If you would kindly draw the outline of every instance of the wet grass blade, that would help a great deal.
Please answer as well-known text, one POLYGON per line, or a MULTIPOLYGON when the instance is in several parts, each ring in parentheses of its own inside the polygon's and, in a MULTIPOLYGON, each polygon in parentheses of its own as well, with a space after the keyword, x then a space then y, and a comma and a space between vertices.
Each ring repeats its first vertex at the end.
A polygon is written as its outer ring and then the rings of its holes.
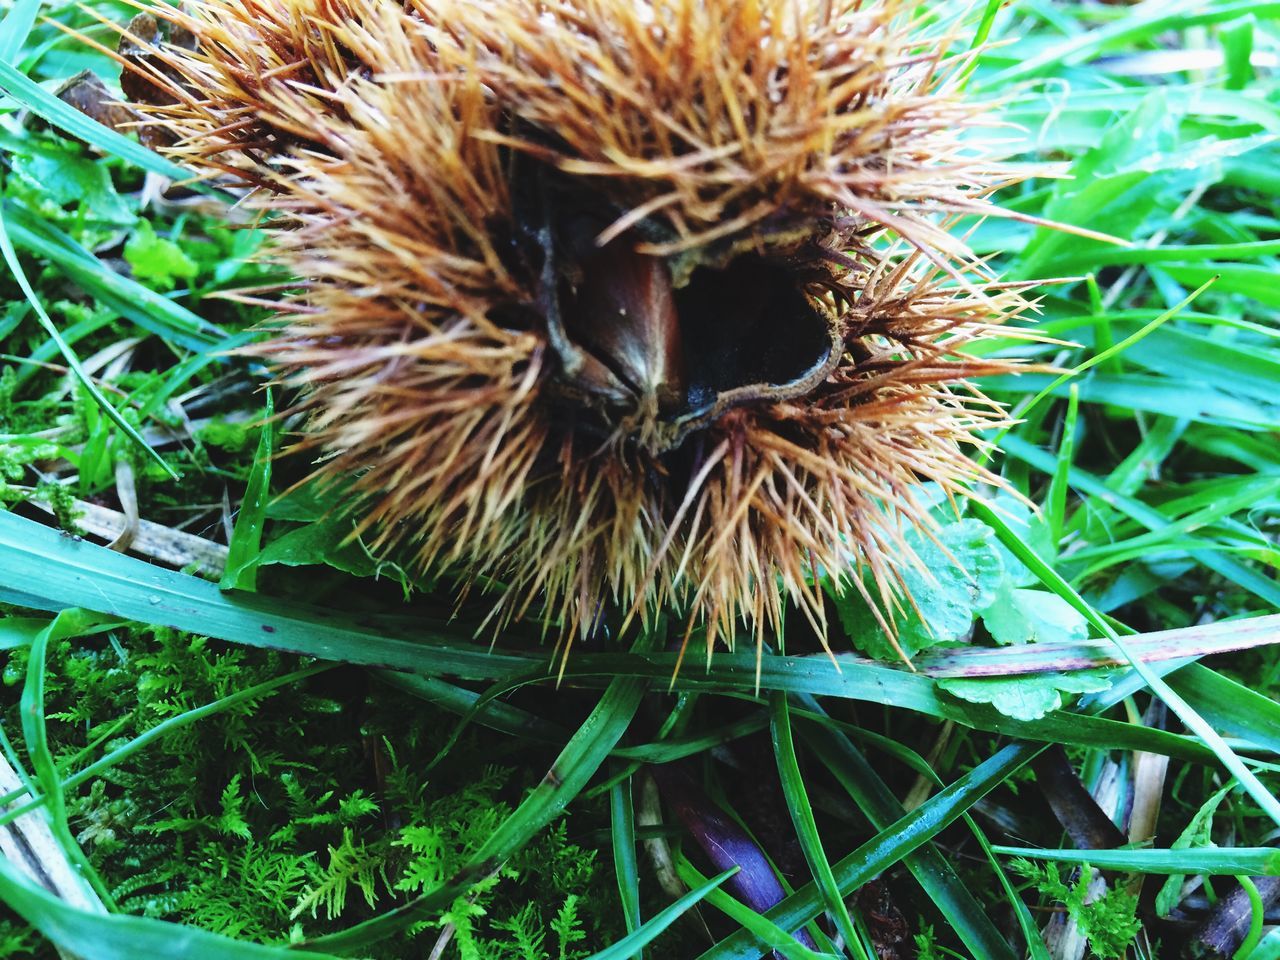
MULTIPOLYGON (((1078 491, 1096 498, 1153 531, 1166 529, 1172 522, 1157 510, 1131 497, 1127 497, 1109 488, 1103 480, 1073 466, 1068 473, 1069 484, 1078 491)), ((1280 608, 1280 585, 1229 556, 1208 550, 1189 550, 1187 554, 1201 564, 1256 595, 1272 608, 1280 608)), ((1056 456, 1030 443, 1012 433, 1001 442, 1006 453, 1051 476, 1056 468, 1056 456)))
MULTIPOLYGON (((792 935, 749 906, 742 903, 724 890, 716 890, 707 897, 707 903, 747 930, 776 955, 788 960, 837 960, 830 954, 818 952, 801 943, 792 935)), ((704 882, 704 878, 683 855, 676 858, 676 868, 681 880, 691 887, 697 886, 704 882)))
POLYGON ((1212 750, 1220 762, 1241 784, 1258 805, 1276 824, 1280 826, 1280 802, 1258 779, 1204 719, 1158 675, 1134 653, 1106 619, 1101 616, 1054 570, 1050 567, 988 506, 976 501, 972 503, 973 512, 991 527, 1005 546, 1034 573, 1043 585, 1074 607, 1097 630, 1117 647, 1150 688, 1206 747, 1212 750))
POLYGON ((1099 850, 1041 849, 993 845, 992 850, 999 855, 1073 863, 1087 863, 1099 869, 1154 874, 1280 876, 1280 850, 1268 847, 1252 848, 1195 848, 1171 850, 1149 849, 1119 850, 1113 849, 1099 850))
POLYGON ((136 141, 119 133, 92 119, 43 88, 9 63, 0 61, 0 88, 9 94, 15 101, 71 136, 84 141, 139 168, 178 181, 188 180, 191 176, 188 171, 144 147, 136 141))
POLYGON ((275 424, 272 392, 267 390, 266 405, 262 415, 259 441, 238 514, 229 542, 226 566, 219 585, 224 589, 256 590, 257 574, 257 560, 260 550, 267 506, 270 498, 270 483, 275 443, 275 424))
MULTIPOLYGON (((615 872, 618 885, 620 903, 628 935, 635 934, 641 927, 639 883, 640 873, 636 855, 636 845, 634 811, 632 799, 632 779, 628 779, 614 784, 610 789, 610 823, 615 872)), ((637 952, 625 956, 630 957, 639 956, 638 947, 637 952)), ((727 878, 730 874, 726 872, 723 876, 727 878)))
POLYGON ((640 950, 655 939, 682 915, 717 888, 734 874, 735 870, 728 870, 691 890, 658 913, 641 927, 609 947, 590 956, 587 960, 625 960, 638 955, 640 950))
MULTIPOLYGON (((833 870, 842 894, 847 895, 927 842, 962 815, 983 796, 1036 756, 1043 747, 1022 743, 1006 747, 835 864, 833 870)), ((794 929, 808 922, 823 909, 822 898, 815 884, 810 883, 764 914, 771 923, 783 929, 794 929)), ((739 930, 700 955, 699 960, 757 960, 766 944, 748 930, 739 930)))
MULTIPOLYGON (((107 417, 134 443, 163 468, 171 478, 178 479, 177 473, 142 437, 138 432, 103 395, 97 386, 84 370, 77 356, 63 338, 60 332, 46 311, 20 263, 5 224, 4 213, 0 210, 0 250, 14 278, 36 314, 41 324, 54 342, 77 380, 107 417)), ((0 62, 0 68, 8 68, 7 64, 0 62)))
POLYGON ((1280 756, 1280 704, 1265 696, 1200 664, 1194 664, 1176 672, 1167 678, 1170 685, 1182 695, 1209 722, 1226 735, 1237 737, 1280 756))
MULTIPOLYGON (((973 954, 991 960, 1015 960, 1005 940, 941 853, 930 843, 903 857, 904 862, 922 888, 926 896, 948 920, 957 935, 973 954)), ((802 738, 852 798, 876 830, 883 830, 906 815, 906 811, 863 754, 842 733, 817 718, 802 725, 802 738)), ((815 700, 801 697, 798 701, 820 718, 825 715, 815 700)))
POLYGON ((839 934, 856 957, 866 957, 860 946, 861 940, 840 891, 824 849, 797 760, 786 696, 780 692, 770 696, 771 736, 780 779, 788 810, 806 862, 822 896, 826 911, 832 916, 839 934))

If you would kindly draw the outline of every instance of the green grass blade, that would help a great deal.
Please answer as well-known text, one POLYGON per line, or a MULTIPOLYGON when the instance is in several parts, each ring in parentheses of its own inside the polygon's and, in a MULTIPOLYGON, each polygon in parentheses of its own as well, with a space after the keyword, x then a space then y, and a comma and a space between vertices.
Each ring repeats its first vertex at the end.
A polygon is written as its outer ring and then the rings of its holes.
MULTIPOLYGON (((123 417, 105 397, 84 370, 75 354, 62 337, 30 283, 19 261, 6 227, 4 215, 0 211, 0 249, 12 274, 46 331, 56 344, 76 378, 110 420, 133 442, 140 447, 174 479, 178 479, 178 475, 123 417)), ((8 66, 0 62, 0 67, 8 66)))
POLYGON ((1117 850, 1113 849, 1097 850, 1043 849, 993 845, 992 850, 999 855, 1073 863, 1087 863, 1096 868, 1138 873, 1196 875, 1200 874, 1223 875, 1280 876, 1280 850, 1268 847, 1156 849, 1117 850))
MULTIPOLYGON (((641 927, 639 883, 639 866, 637 861, 634 813, 631 789, 633 781, 629 778, 610 787, 610 823, 615 872, 623 916, 628 935, 635 934, 641 927)), ((638 947, 636 953, 626 954, 627 958, 640 956, 638 947)))
MULTIPOLYGON (((948 920, 952 928, 971 953, 989 960, 1015 960, 1007 943, 948 862, 934 845, 926 844, 904 857, 904 862, 922 888, 926 896, 948 920)), ((875 830, 883 830, 906 815, 906 811, 863 754, 841 733, 822 723, 808 722, 802 728, 802 737, 863 812, 875 830)), ((799 698, 810 711, 821 711, 821 707, 812 698, 799 698)))
POLYGON ((274 410, 272 393, 268 389, 258 445, 238 515, 229 542, 226 566, 219 585, 224 590, 237 589, 256 590, 257 574, 257 561, 260 551, 267 506, 270 499, 270 483, 275 444, 274 410))
POLYGON ((438 674, 490 680, 528 671, 544 661, 541 657, 491 653, 472 644, 466 632, 421 618, 375 620, 373 626, 357 624, 339 612, 238 592, 224 593, 213 583, 162 568, 86 542, 69 538, 54 529, 9 513, 0 513, 0 586, 9 601, 56 609, 76 605, 136 621, 161 625, 257 647, 288 650, 317 658, 411 671, 425 667, 438 674))
MULTIPOLYGON (((1091 356, 1071 370, 1057 377, 1026 402, 1018 404, 1017 415, 1023 419, 1058 388, 1095 366, 1102 364, 1117 356, 1155 331, 1196 299, 1213 284, 1216 278, 1211 277, 1179 303, 1156 317, 1125 339, 1091 356)), ((997 435, 993 443, 998 447, 1012 428, 1008 426, 997 435)))
POLYGON ((641 927, 611 946, 590 956, 587 960, 625 960, 636 955, 681 916, 737 872, 736 868, 724 872, 691 890, 658 913, 641 927))
POLYGON ((9 64, 13 64, 24 46, 38 15, 42 0, 15 0, 0 25, 0 61, 9 64))
MULTIPOLYGON (((707 897, 707 903, 747 930, 769 949, 787 960, 836 960, 831 955, 816 952, 798 941, 795 937, 734 897, 726 891, 716 890, 707 897)), ((688 886, 695 887, 705 883, 705 879, 682 853, 675 858, 675 866, 680 879, 688 886)))
MULTIPOLYGON (((833 870, 842 894, 847 895, 927 842, 961 816, 989 791, 1035 757, 1044 747, 1025 743, 1007 746, 835 864, 833 870)), ((795 929, 807 923, 823 909, 822 898, 812 882, 786 898, 764 915, 780 929, 795 929)), ((721 941, 699 956, 698 960, 757 960, 766 944, 749 931, 741 930, 721 941)))
MULTIPOLYGON (((86 542, 69 539, 56 530, 12 514, 0 513, 0 598, 25 605, 53 609, 78 606, 136 621, 172 627, 251 646, 286 650, 319 658, 431 675, 508 682, 513 678, 535 674, 548 664, 544 655, 491 651, 472 643, 467 632, 451 624, 391 617, 358 624, 339 612, 255 594, 219 591, 215 585, 191 576, 169 571, 86 542)), ((865 700, 908 709, 972 727, 1029 738, 1148 751, 1200 762, 1213 762, 1214 754, 1194 739, 1145 726, 1086 716, 1050 715, 1038 721, 1015 721, 989 705, 969 703, 943 694, 932 678, 883 664, 841 657, 839 669, 825 657, 765 657, 761 660, 761 689, 865 700)), ((602 682, 620 676, 670 683, 676 664, 675 654, 582 654, 570 659, 564 681, 602 682)), ((679 690, 739 693, 756 690, 756 659, 752 655, 721 653, 706 670, 682 669, 673 686, 679 690)))
POLYGON ((117 914, 97 914, 77 909, 47 892, 20 873, 8 862, 0 857, 0 896, 5 904, 62 949, 85 960, 136 960, 140 957, 163 958, 167 960, 337 960, 327 955, 281 946, 268 946, 238 941, 193 927, 147 918, 117 914))
POLYGON ((1200 664, 1192 664, 1170 675, 1167 680, 1207 721, 1227 735, 1238 738, 1280 756, 1280 703, 1200 664))
MULTIPOLYGON (((1171 523, 1158 511, 1130 497, 1123 496, 1108 488, 1104 481, 1078 468, 1072 468, 1069 472, 1070 483, 1077 490, 1095 497, 1152 530, 1162 530, 1171 523)), ((1280 586, 1230 557, 1205 551, 1192 551, 1188 554, 1198 562, 1253 593, 1274 608, 1280 609, 1280 586)), ((1015 457, 1052 476, 1056 466, 1056 457, 1015 435, 1009 435, 1002 440, 1002 447, 1008 455, 1015 457)))
POLYGON ((1069 469, 1074 460, 1075 452, 1075 439, 1079 408, 1079 385, 1071 384, 1058 454, 1058 467, 1052 478, 1045 508, 1045 520, 1050 532, 1052 542, 1056 544, 1060 542, 1065 524, 1069 469))
POLYGON ((90 118, 75 108, 44 89, 8 62, 0 62, 0 88, 20 104, 71 136, 79 139, 140 168, 174 180, 188 180, 191 176, 189 172, 131 139, 90 118))
POLYGON ((14 201, 2 200, 3 217, 14 244, 55 264, 103 305, 146 330, 176 345, 202 353, 214 346, 227 348, 233 345, 225 331, 170 299, 111 269, 97 257, 56 226, 35 216, 14 201))
POLYGON ((91 889, 90 900, 98 899, 111 907, 110 894, 73 835, 69 825, 62 779, 49 745, 44 706, 47 650, 50 642, 76 635, 84 628, 94 625, 93 616, 78 610, 68 610, 59 614, 33 638, 29 653, 27 674, 20 700, 20 712, 23 732, 35 779, 46 801, 50 829, 67 859, 78 870, 80 877, 91 889))
POLYGON ((806 862, 822 896, 826 911, 832 916, 837 930, 855 956, 866 957, 860 946, 861 940, 840 891, 823 846, 797 759, 788 708, 785 694, 775 692, 770 698, 771 716, 771 737, 780 779, 788 810, 806 862))
MULTIPOLYGON (((11 822, 20 816, 44 804, 49 796, 61 804, 61 795, 120 763, 157 741, 179 729, 246 701, 259 699, 280 688, 333 668, 331 664, 318 664, 279 676, 228 695, 217 700, 168 718, 106 754, 101 758, 62 780, 57 791, 44 794, 0 814, 0 824, 11 822)), ((5 808, 25 794, 24 790, 14 792, 0 798, 0 808, 5 808)), ((76 611, 76 616, 84 616, 83 612, 76 611)))
POLYGON ((1240 960, 1280 960, 1280 929, 1274 929, 1264 937, 1254 950, 1240 960))
POLYGON ((1221 763, 1241 784, 1259 806, 1276 824, 1280 826, 1280 802, 1257 778, 1204 719, 1140 658, 1136 657, 1106 619, 1102 617, 1054 570, 1045 563, 997 514, 984 504, 976 501, 971 504, 975 514, 995 530, 998 537, 1037 577, 1043 585, 1069 603, 1103 635, 1112 641, 1151 689, 1206 746, 1211 749, 1221 763))

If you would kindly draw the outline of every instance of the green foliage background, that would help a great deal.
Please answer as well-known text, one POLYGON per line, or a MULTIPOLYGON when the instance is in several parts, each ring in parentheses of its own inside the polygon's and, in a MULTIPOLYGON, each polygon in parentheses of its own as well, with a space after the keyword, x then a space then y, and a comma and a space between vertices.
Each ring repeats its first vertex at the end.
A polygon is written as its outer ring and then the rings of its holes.
MULTIPOLYGON (((994 340, 983 348, 1049 362, 1076 375, 1033 374, 983 385, 1024 419, 1003 438, 999 470, 1040 512, 1005 501, 958 519, 940 507, 940 543, 919 542, 932 570, 899 637, 921 671, 909 674, 865 610, 832 592, 840 627, 832 645, 886 661, 827 661, 798 620, 758 669, 751 653, 723 654, 706 673, 687 667, 670 690, 671 659, 664 653, 580 650, 557 690, 535 628, 503 634, 496 657, 472 639, 469 607, 451 624, 452 596, 371 557, 311 492, 282 493, 300 472, 264 419, 262 371, 222 356, 263 312, 217 294, 286 280, 253 260, 261 235, 227 226, 220 203, 200 195, 142 205, 150 177, 178 172, 128 139, 94 127, 54 94, 84 69, 114 85, 118 67, 56 26, 69 25, 101 41, 134 11, 124 3, 52 4, 14 0, 0 23, 0 218, 7 269, 0 281, 0 499, 15 512, 0 524, 4 750, 29 775, 62 850, 113 916, 97 918, 50 900, 0 863, 0 957, 55 956, 54 944, 92 960, 156 953, 174 957, 427 956, 444 934, 443 957, 537 960, 638 955, 693 957, 815 956, 788 933, 806 924, 819 955, 870 957, 879 933, 850 893, 881 873, 920 956, 1047 957, 1041 907, 1074 921, 1097 957, 1175 957, 1186 931, 1159 918, 1202 918, 1179 877, 1274 871, 1274 765, 1280 752, 1280 658, 1267 646, 1188 665, 1161 659, 1139 677, 1107 641, 1173 656, 1205 641, 1196 627, 1279 612, 1280 312, 1280 6, 1264 1, 923 3, 914 16, 992 43, 975 59, 966 92, 1000 100, 998 136, 1024 159, 1059 163, 1064 177, 1032 180, 1002 196, 1010 210, 1117 235, 1132 245, 1114 246, 1009 218, 959 226, 1008 280, 1081 278, 1040 288, 1039 344, 994 340), (1133 750, 1171 756, 1155 845, 1172 851, 1161 864, 1137 850, 1119 869, 1169 874, 1148 910, 1122 878, 1096 903, 1073 866, 992 851, 988 840, 1018 845, 1040 785, 1031 765, 1045 740, 1062 744, 1087 787, 1113 776, 1134 790, 1133 750), (647 826, 644 763, 682 759, 710 798, 769 848, 790 850, 786 901, 763 916, 731 898, 677 820, 647 826), (34 518, 83 534, 85 503, 119 508, 121 482, 133 484, 143 517, 230 546, 223 597, 188 571, 152 580, 139 562, 62 537, 40 540, 34 518), (644 852, 655 841, 673 852, 670 872, 695 893, 676 898, 644 852), (1236 851, 1231 868, 1206 866, 1213 846, 1236 851), (773 824, 752 799, 776 788, 773 824), (414 667, 407 675, 379 670, 393 654, 414 667), (50 616, 68 606, 102 611, 98 617, 50 616), (160 922, 203 928, 185 940, 160 922), (296 606, 322 597, 326 615, 296 606)), ((1069 848, 1071 839, 1041 822, 1035 842, 1069 848)), ((1241 958, 1265 931, 1255 914, 1241 958)))

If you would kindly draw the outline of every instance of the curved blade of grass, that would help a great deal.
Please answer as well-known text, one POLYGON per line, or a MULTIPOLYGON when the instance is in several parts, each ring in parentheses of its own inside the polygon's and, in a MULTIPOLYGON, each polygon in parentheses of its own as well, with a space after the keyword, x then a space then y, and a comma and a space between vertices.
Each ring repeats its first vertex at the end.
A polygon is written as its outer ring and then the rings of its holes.
MULTIPOLYGON (((1207 506, 1172 521, 1157 531, 1152 531, 1103 545, 1084 548, 1072 554, 1071 561, 1085 563, 1096 558, 1109 558, 1111 554, 1139 556, 1165 546, 1164 539, 1190 535, 1226 517, 1266 500, 1280 492, 1280 477, 1258 477, 1239 485, 1231 492, 1217 490, 1206 496, 1207 506)), ((1101 569, 1105 564, 1090 565, 1089 570, 1101 569)))
POLYGON ((1122 264, 1175 263, 1222 259, 1234 261, 1280 255, 1280 240, 1265 240, 1233 243, 1177 245, 1090 250, 1077 256, 1068 256, 1058 261, 1059 269, 1069 274, 1076 269, 1096 270, 1100 266, 1122 264))
MULTIPOLYGON (((493 651, 478 646, 458 627, 422 619, 382 618, 356 623, 339 612, 253 594, 220 592, 214 584, 68 537, 55 530, 12 514, 0 513, 0 596, 9 601, 42 608, 82 607, 145 623, 168 626, 245 645, 283 650, 317 658, 430 675, 504 681, 537 673, 550 661, 541 655, 493 651)), ((905 708, 972 727, 1033 739, 1148 751, 1200 762, 1212 762, 1215 754, 1195 739, 1152 728, 1094 717, 1051 715, 1036 721, 1015 721, 988 705, 969 703, 942 693, 931 678, 879 663, 841 658, 839 668, 825 657, 766 657, 761 662, 760 689, 860 699, 905 708)), ((565 680, 606 681, 623 676, 669 683, 677 663, 675 654, 592 654, 573 657, 564 673, 565 680)), ((720 653, 705 671, 683 670, 675 680, 675 689, 735 693, 757 690, 755 656, 720 653)))
POLYGON ((129 163, 140 168, 174 180, 189 180, 192 176, 189 172, 131 139, 90 118, 45 89, 7 62, 0 62, 0 88, 21 105, 63 131, 129 163))
POLYGON ((1067 408, 1062 425, 1062 432, 1058 450, 1058 467, 1052 478, 1044 507, 1045 519, 1052 543, 1060 543, 1065 522, 1068 485, 1068 471, 1074 459, 1076 431, 1079 408, 1079 395, 1078 384, 1072 383, 1069 390, 1067 408))
POLYGON ((1240 738, 1276 754, 1280 754, 1280 704, 1261 694, 1202 665, 1195 664, 1186 667, 1168 677, 1168 682, 1209 722, 1228 735, 1240 738))
MULTIPOLYGON (((1039 753, 1044 746, 1022 743, 1006 747, 835 864, 833 868, 842 896, 848 894, 930 840, 962 815, 983 796, 1039 753)), ((771 923, 783 929, 798 928, 816 916, 824 907, 815 883, 809 883, 764 914, 771 923)), ((749 930, 739 930, 700 955, 699 960, 756 960, 767 945, 749 930)))
POLYGON ((11 65, 17 57, 26 41, 35 22, 42 0, 15 0, 0 25, 0 61, 11 65))
POLYGON ((10 864, 0 858, 0 897, 7 905, 59 947, 84 960, 136 960, 140 957, 164 958, 168 960, 335 960, 327 955, 280 946, 269 946, 234 940, 193 927, 147 918, 117 914, 97 914, 78 909, 50 894, 23 876, 10 864))
MULTIPOLYGON (((1054 379, 1027 401, 1017 404, 1016 413, 1019 418, 1024 418, 1059 387, 1078 377, 1093 367, 1106 362, 1149 335, 1194 301, 1217 280, 1216 275, 1205 281, 1194 291, 1173 307, 1157 316, 1123 340, 1095 353, 1070 370, 1054 379)), ((992 456, 1012 429, 1012 424, 999 431, 985 452, 983 460, 992 456)))
MULTIPOLYGON (((931 844, 926 844, 903 857, 905 864, 919 883, 928 899, 936 906, 971 953, 989 960, 1015 960, 1004 938, 937 848, 931 844)), ((863 754, 840 732, 821 722, 825 714, 815 700, 802 697, 800 701, 819 718, 802 725, 802 737, 855 802, 876 830, 883 830, 906 815, 906 811, 863 754)))
POLYGON ((67 610, 59 614, 33 638, 30 648, 27 673, 20 700, 20 713, 23 733, 35 780, 46 800, 50 829, 67 859, 79 872, 80 879, 91 887, 90 901, 113 906, 109 891, 74 838, 69 825, 62 780, 49 745, 44 709, 47 648, 49 643, 78 634, 84 628, 94 626, 94 616, 80 610, 67 610))
POLYGON ((1242 960, 1280 960, 1280 929, 1274 929, 1265 936, 1253 951, 1245 956, 1242 960))
POLYGON ((1038 926, 1023 899, 1014 888, 1005 871, 997 859, 989 840, 970 815, 966 813, 965 818, 966 822, 979 844, 1005 894, 1006 901, 1011 905, 1027 948, 1028 960, 1053 960, 1038 926))
POLYGON ((490 652, 474 645, 463 631, 422 618, 378 619, 362 625, 335 611, 239 592, 222 593, 215 584, 153 565, 68 536, 52 528, 9 513, 0 513, 0 589, 9 601, 53 609, 78 606, 145 623, 161 625, 252 646, 284 650, 322 659, 489 680, 528 670, 542 661, 539 657, 490 652), (411 636, 430 637, 438 642, 415 641, 411 636))
MULTIPOLYGON (((641 929, 639 883, 639 868, 636 855, 635 821, 631 790, 632 782, 630 778, 610 786, 610 825, 615 872, 624 921, 629 936, 641 929)), ((628 958, 640 955, 638 946, 636 952, 624 955, 628 958)), ((726 878, 731 874, 727 870, 721 877, 726 878)))
MULTIPOLYGON (((724 890, 717 890, 707 897, 707 902, 753 934, 767 947, 788 960, 836 960, 829 954, 817 952, 801 943, 792 935, 724 890)), ((705 881, 702 875, 682 854, 675 858, 676 870, 681 880, 691 887, 699 885, 705 881)))
POLYGON ((1280 850, 1269 847, 1158 849, 1102 850, 1043 849, 993 845, 991 850, 999 855, 1073 863, 1086 863, 1100 869, 1152 874, 1280 876, 1280 850))
MULTIPOLYGON (((1070 483, 1076 490, 1094 497, 1152 530, 1164 529, 1171 523, 1157 510, 1133 498, 1124 496, 1109 488, 1103 480, 1074 466, 1068 473, 1070 483)), ((1280 585, 1227 555, 1210 551, 1189 551, 1188 555, 1201 564, 1256 595, 1274 608, 1280 608, 1280 585)), ((1056 466, 1056 458, 1050 453, 1011 433, 1001 441, 1004 452, 1051 476, 1056 466)))
POLYGON ((476 723, 509 735, 561 745, 569 740, 572 731, 541 718, 523 709, 499 700, 490 700, 478 709, 476 705, 482 694, 440 679, 394 671, 377 671, 376 676, 385 683, 433 704, 451 713, 469 717, 476 723))
POLYGON ((579 793, 608 756, 633 719, 648 685, 644 680, 623 677, 611 682, 596 706, 555 761, 543 780, 530 792, 511 815, 504 820, 454 877, 405 904, 342 932, 314 939, 315 946, 340 952, 353 952, 386 938, 448 907, 453 900, 476 882, 488 876, 558 816, 579 793))
POLYGON ((861 941, 837 884, 823 846, 797 760, 787 703, 786 694, 775 692, 770 697, 770 731, 779 775, 788 810, 806 862, 822 896, 827 911, 833 919, 837 930, 855 956, 866 957, 860 947, 861 941))
POLYGON ((92 253, 55 225, 37 217, 13 201, 1 200, 6 224, 14 244, 59 266, 68 276, 104 305, 142 328, 158 335, 170 342, 198 352, 207 352, 211 346, 230 346, 227 332, 166 297, 111 269, 92 253))
MULTIPOLYGON (((6 227, 3 211, 0 211, 0 251, 24 295, 35 311, 40 322, 57 346, 76 378, 108 418, 134 443, 140 447, 174 479, 178 479, 177 473, 141 436, 137 431, 102 394, 84 370, 77 356, 62 337, 30 283, 19 261, 6 227)), ((0 68, 12 69, 6 64, 0 62, 0 68)))
POLYGON ((1037 554, 986 504, 976 501, 971 504, 974 513, 994 530, 1000 540, 1050 590, 1074 607, 1096 629, 1116 646, 1151 689, 1217 757, 1219 761, 1241 784, 1259 806, 1276 824, 1280 826, 1280 802, 1257 778, 1205 720, 1159 676, 1135 654, 1104 617, 1100 615, 1054 570, 1037 554))
POLYGON ((274 452, 275 425, 273 417, 274 409, 272 392, 268 389, 266 393, 266 404, 261 419, 260 436, 238 515, 229 540, 227 562, 219 585, 223 590, 234 589, 256 590, 257 574, 256 560, 260 551, 263 530, 270 493, 269 489, 274 452))
POLYGON ((1251 15, 1266 17, 1280 12, 1280 4, 1263 0, 1247 0, 1235 3, 1205 4, 1203 0, 1182 0, 1182 2, 1157 5, 1093 30, 1082 32, 987 79, 982 88, 1006 89, 1012 81, 1039 75, 1059 66, 1075 64, 1118 44, 1152 36, 1166 30, 1182 31, 1189 27, 1226 22, 1251 15))
POLYGON ((677 919, 718 887, 737 871, 728 870, 691 890, 658 913, 641 927, 609 947, 590 956, 587 960, 626 960, 637 955, 641 949, 651 942, 677 919))

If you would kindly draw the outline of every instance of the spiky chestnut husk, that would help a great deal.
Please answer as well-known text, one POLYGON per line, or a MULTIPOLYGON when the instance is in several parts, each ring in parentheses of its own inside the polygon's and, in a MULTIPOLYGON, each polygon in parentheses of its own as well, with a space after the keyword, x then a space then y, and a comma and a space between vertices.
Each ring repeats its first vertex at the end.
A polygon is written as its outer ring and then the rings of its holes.
POLYGON ((231 174, 255 188, 248 202, 268 213, 274 258, 303 282, 256 349, 301 393, 307 423, 301 445, 317 452, 316 479, 343 485, 373 548, 470 583, 504 584, 494 610, 499 623, 546 607, 565 639, 589 630, 604 604, 647 615, 670 606, 706 628, 707 653, 744 618, 757 633, 779 627, 789 597, 826 637, 819 570, 850 584, 885 612, 901 601, 901 571, 915 560, 902 534, 930 523, 922 482, 958 496, 993 478, 964 452, 1006 415, 966 380, 1007 371, 1010 364, 965 353, 1027 304, 984 272, 940 217, 992 212, 986 195, 1016 175, 966 148, 962 138, 983 113, 954 94, 945 37, 913 35, 909 4, 898 0, 542 0, 198 0, 157 13, 196 40, 172 46, 133 42, 132 84, 155 92, 141 109, 152 130, 166 130, 172 155, 209 174, 231 174))

